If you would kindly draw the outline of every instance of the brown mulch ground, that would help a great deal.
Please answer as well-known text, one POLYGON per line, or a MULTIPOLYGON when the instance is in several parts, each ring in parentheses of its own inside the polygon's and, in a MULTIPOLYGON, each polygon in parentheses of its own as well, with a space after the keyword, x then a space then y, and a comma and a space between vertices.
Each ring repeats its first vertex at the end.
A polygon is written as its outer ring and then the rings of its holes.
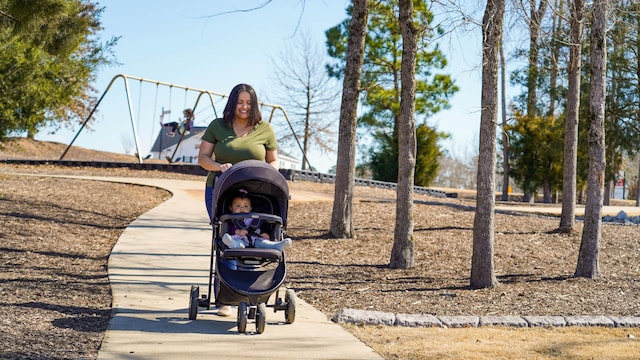
MULTIPOLYGON (((640 227, 604 224, 600 251, 601 280, 573 279, 580 241, 580 231, 572 235, 551 234, 558 224, 558 218, 496 214, 495 267, 500 285, 492 289, 472 290, 468 288, 470 268, 473 213, 459 200, 447 200, 419 197, 415 210, 415 267, 407 270, 388 270, 394 224, 394 206, 389 192, 375 190, 370 194, 358 187, 358 193, 367 200, 356 203, 354 217, 357 239, 332 239, 327 236, 332 207, 330 202, 290 202, 287 235, 295 240, 288 258, 288 284, 303 299, 330 316, 344 307, 399 313, 419 313, 441 315, 605 315, 640 316, 640 227)), ((11 166, 0 164, 0 217, 2 224, 0 233, 0 359, 44 359, 95 358, 108 322, 111 299, 106 267, 110 249, 129 222, 167 198, 165 191, 145 187, 80 180, 6 175, 10 172, 94 174, 94 169, 61 169, 48 166, 11 166)), ((109 176, 166 176, 205 180, 198 177, 161 173, 110 169, 109 176)), ((314 192, 329 191, 328 185, 295 183, 292 188, 310 187, 314 192)))

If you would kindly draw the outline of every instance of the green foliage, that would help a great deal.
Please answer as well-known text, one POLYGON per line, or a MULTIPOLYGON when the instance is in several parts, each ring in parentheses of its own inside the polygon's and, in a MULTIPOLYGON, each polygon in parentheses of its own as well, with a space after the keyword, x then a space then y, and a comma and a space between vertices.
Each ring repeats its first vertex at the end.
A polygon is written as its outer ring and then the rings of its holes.
POLYGON ((564 132, 564 120, 551 117, 532 117, 516 112, 514 124, 509 125, 505 128, 509 135, 510 159, 510 175, 518 185, 525 193, 534 194, 547 182, 551 185, 551 190, 560 190, 562 181, 562 167, 564 132))
POLYGON ((616 175, 623 166, 623 155, 635 156, 640 150, 640 144, 638 140, 640 136, 640 119, 638 105, 640 101, 640 33, 640 5, 636 2, 621 1, 618 5, 618 13, 621 19, 615 22, 608 32, 607 71, 608 86, 605 110, 606 156, 606 180, 611 181, 615 180, 616 175))
MULTIPOLYGON (((616 1, 612 13, 617 21, 612 21, 607 34, 608 57, 607 64, 607 95, 605 107, 606 159, 606 181, 612 181, 621 167, 623 155, 633 155, 640 152, 640 117, 638 107, 640 100, 640 70, 639 66, 640 42, 640 6, 638 1, 616 1)), ((519 171, 518 177, 527 185, 525 190, 533 191, 539 188, 539 179, 528 172, 535 170, 535 164, 539 161, 541 144, 548 145, 534 140, 541 135, 529 133, 535 131, 535 123, 529 128, 525 128, 524 115, 520 114, 515 117, 520 124, 513 125, 511 136, 517 136, 510 143, 519 146, 511 155, 511 161, 521 165, 513 171, 519 171)), ((577 190, 585 189, 588 170, 588 129, 589 125, 590 47, 589 41, 584 41, 582 53, 582 73, 579 116, 579 130, 577 164, 577 190)), ((549 65, 552 57, 552 50, 544 46, 552 43, 553 39, 542 39, 540 51, 540 64, 535 64, 538 68, 536 114, 548 114, 551 100, 555 100, 559 110, 563 111, 559 118, 564 118, 564 96, 566 89, 561 80, 553 90, 549 81, 550 75, 549 65), (550 96, 555 91, 556 97, 550 96)), ((512 83, 521 85, 524 91, 515 98, 515 106, 520 112, 525 113, 527 94, 527 76, 531 66, 527 63, 525 67, 511 74, 512 83)), ((561 63, 559 80, 567 73, 566 63, 561 63)), ((521 50, 518 54, 526 58, 528 54, 526 50, 521 50)), ((563 46, 559 51, 562 55, 567 52, 567 47, 563 46)), ((590 24, 586 23, 584 28, 589 29, 590 24)), ((541 131, 549 130, 543 127, 541 131)))
POLYGON ((370 166, 372 174, 372 178, 377 180, 391 182, 396 182, 398 174, 398 147, 396 142, 390 134, 379 133, 376 137, 378 149, 377 151, 371 153, 370 160, 370 166))
MULTIPOLYGON (((449 135, 437 132, 425 124, 421 124, 416 127, 417 152, 414 179, 415 186, 429 186, 437 176, 439 169, 440 158, 443 154, 442 150, 437 146, 437 142, 442 139, 446 139, 449 135)), ((373 178, 378 180, 392 182, 397 182, 398 178, 398 151, 397 140, 387 134, 380 133, 377 139, 379 148, 371 154, 370 163, 373 178)))
POLYGON ((99 20, 102 9, 88 0, 46 0, 35 2, 28 2, 16 0, 0 0, 0 9, 11 17, 4 17, 0 22, 0 71, 3 75, 0 84, 0 140, 15 132, 26 132, 32 136, 39 129, 49 124, 59 126, 69 126, 84 119, 95 100, 95 90, 89 84, 94 80, 99 67, 114 63, 110 52, 118 39, 114 38, 103 44, 99 42, 98 33, 102 29, 99 20))
POLYGON ((443 155, 443 151, 437 144, 439 140, 443 140, 449 138, 449 135, 444 133, 439 133, 424 124, 422 124, 416 127, 417 139, 417 149, 415 177, 415 184, 419 186, 430 186, 438 174, 439 171, 440 159, 443 155))
MULTIPOLYGON (((387 168, 380 172, 372 170, 374 179, 393 181, 397 179, 398 146, 397 125, 400 104, 401 78, 402 38, 398 21, 398 0, 370 1, 369 19, 362 72, 361 87, 361 100, 363 112, 358 120, 358 127, 370 130, 377 144, 371 149, 371 168, 387 168), (396 171, 391 171, 389 166, 393 167, 396 171)), ((449 106, 449 99, 459 89, 448 74, 434 73, 434 69, 443 69, 448 62, 436 44, 429 43, 435 35, 443 31, 437 27, 431 27, 433 16, 428 7, 428 1, 416 0, 414 4, 414 21, 421 31, 416 62, 416 99, 415 114, 416 122, 424 123, 428 117, 449 106)), ((326 31, 328 54, 336 61, 327 65, 328 74, 337 78, 342 77, 346 60, 346 40, 348 36, 348 22, 346 21, 326 31)), ((417 153, 417 159, 441 153, 437 141, 429 142, 435 149, 419 146, 419 150, 425 154, 417 153)), ((437 174, 424 178, 432 180, 437 174)))

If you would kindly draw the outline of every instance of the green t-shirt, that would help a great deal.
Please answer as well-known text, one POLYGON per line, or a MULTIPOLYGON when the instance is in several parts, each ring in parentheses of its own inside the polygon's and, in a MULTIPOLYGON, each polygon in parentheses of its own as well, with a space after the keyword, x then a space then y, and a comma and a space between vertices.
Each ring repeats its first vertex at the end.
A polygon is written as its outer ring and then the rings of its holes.
MULTIPOLYGON (((277 150, 277 143, 274 131, 268 122, 262 121, 255 125, 250 133, 243 137, 237 137, 232 128, 226 126, 222 117, 212 121, 207 128, 201 140, 214 144, 214 159, 220 163, 229 163, 233 164, 245 160, 253 159, 265 161, 266 154, 266 150, 277 150)), ((213 178, 216 172, 209 172, 207 179, 207 186, 213 186, 213 178)))

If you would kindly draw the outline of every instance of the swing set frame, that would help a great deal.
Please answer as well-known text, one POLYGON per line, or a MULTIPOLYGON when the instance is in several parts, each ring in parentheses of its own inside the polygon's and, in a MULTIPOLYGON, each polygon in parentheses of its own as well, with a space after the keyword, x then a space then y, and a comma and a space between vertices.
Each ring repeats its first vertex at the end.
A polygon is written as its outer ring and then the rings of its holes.
MULTIPOLYGON (((117 79, 122 79, 124 83, 129 115, 136 148, 136 152, 139 163, 143 164, 143 159, 141 154, 132 102, 129 84, 129 80, 135 80, 140 82, 155 84, 156 86, 156 98, 157 96, 157 89, 160 85, 167 86, 171 89, 176 88, 185 90, 185 96, 187 91, 195 91, 199 93, 192 109, 194 113, 202 97, 207 96, 210 102, 216 118, 218 117, 215 105, 214 97, 224 98, 228 98, 227 94, 175 84, 154 80, 123 74, 119 74, 114 76, 92 109, 87 117, 82 123, 79 129, 71 141, 60 156, 59 161, 63 160, 68 151, 76 140, 81 132, 92 118, 98 107, 117 79)), ((259 106, 271 108, 271 110, 268 122, 271 123, 275 112, 279 110, 283 115, 303 155, 303 160, 309 168, 312 168, 297 135, 296 135, 292 125, 286 112, 282 106, 260 102, 259 106)), ((174 152, 177 151, 181 141, 180 140, 174 152)))

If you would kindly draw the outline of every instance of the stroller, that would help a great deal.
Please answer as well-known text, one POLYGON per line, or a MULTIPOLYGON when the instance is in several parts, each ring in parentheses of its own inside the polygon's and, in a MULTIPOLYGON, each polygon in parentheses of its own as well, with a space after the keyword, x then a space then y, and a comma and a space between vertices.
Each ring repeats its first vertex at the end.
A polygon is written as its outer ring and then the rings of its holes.
POLYGON ((200 297, 199 285, 191 285, 189 309, 189 319, 195 321, 199 307, 210 309, 211 304, 237 306, 237 326, 240 333, 245 333, 248 319, 255 319, 257 334, 265 332, 267 306, 273 307, 274 312, 283 311, 286 323, 291 324, 295 319, 296 296, 293 289, 285 289, 283 299, 280 295, 280 288, 285 280, 286 272, 285 253, 278 250, 251 247, 239 248, 228 248, 222 241, 222 236, 228 232, 234 220, 250 217, 252 224, 259 224, 262 232, 267 232, 274 241, 282 240, 286 223, 289 197, 288 184, 282 175, 270 165, 262 161, 248 160, 237 163, 218 177, 213 190, 212 222, 213 228, 208 293, 200 297), (252 212, 248 213, 231 214, 229 208, 233 197, 241 189, 247 191, 252 203, 252 212), (273 304, 267 305, 268 300, 276 293, 273 304))

